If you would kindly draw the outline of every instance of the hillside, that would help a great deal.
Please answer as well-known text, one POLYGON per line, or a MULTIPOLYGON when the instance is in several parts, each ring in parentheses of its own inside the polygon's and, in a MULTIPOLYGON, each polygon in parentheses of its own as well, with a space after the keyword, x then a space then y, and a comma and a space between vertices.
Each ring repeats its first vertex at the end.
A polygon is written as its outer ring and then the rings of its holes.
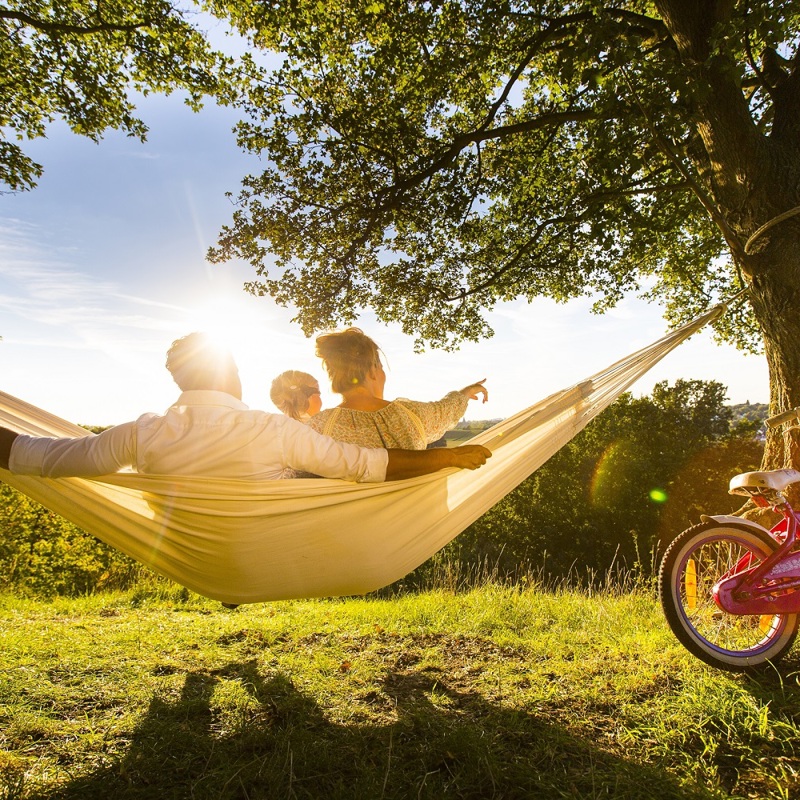
POLYGON ((747 402, 743 404, 737 404, 729 406, 733 412, 733 422, 735 423, 741 420, 754 421, 763 422, 769 414, 769 408, 768 404, 762 403, 751 403, 747 402))

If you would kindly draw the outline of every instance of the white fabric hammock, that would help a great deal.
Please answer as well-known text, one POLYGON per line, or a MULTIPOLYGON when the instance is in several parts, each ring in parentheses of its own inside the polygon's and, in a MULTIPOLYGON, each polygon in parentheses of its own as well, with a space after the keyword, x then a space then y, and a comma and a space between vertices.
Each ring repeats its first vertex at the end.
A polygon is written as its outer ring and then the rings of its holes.
MULTIPOLYGON (((226 603, 237 604, 293 598, 362 594, 398 580, 433 555, 538 468, 665 355, 723 311, 719 305, 706 314, 582 382, 543 400, 471 439, 493 450, 493 458, 477 471, 451 469, 415 479, 379 484, 358 484, 326 479, 304 479, 261 482, 119 473, 94 479, 47 479, 13 475, 0 469, 0 479, 148 567, 200 594, 226 603)), ((54 436, 91 436, 87 431, 13 397, 0 393, 0 425, 28 434, 54 436)))

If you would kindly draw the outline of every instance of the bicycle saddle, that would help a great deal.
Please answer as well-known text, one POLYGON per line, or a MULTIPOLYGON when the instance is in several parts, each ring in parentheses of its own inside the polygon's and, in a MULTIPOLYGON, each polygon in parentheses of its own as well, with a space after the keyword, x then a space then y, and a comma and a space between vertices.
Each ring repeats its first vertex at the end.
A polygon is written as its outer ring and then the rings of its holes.
POLYGON ((729 493, 732 494, 749 496, 771 490, 775 492, 781 492, 790 485, 800 481, 800 471, 792 469, 779 469, 781 470, 749 472, 737 475, 731 479, 729 486, 729 493))

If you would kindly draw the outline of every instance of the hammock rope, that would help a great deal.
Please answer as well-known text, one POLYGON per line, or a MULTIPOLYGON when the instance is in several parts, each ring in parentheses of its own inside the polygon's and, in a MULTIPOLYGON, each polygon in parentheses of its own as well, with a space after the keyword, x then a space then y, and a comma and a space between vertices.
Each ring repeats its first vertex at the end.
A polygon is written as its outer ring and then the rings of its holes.
POLYGON ((753 242, 769 229, 775 225, 800 213, 800 205, 795 207, 781 214, 774 217, 760 227, 750 236, 745 244, 744 250, 745 254, 750 255, 753 242))
MULTIPOLYGON (((124 472, 92 479, 69 478, 49 479, 14 475, 0 469, 0 479, 103 541, 193 591, 229 605, 297 598, 363 594, 398 580, 428 559, 537 469, 660 360, 698 330, 723 313, 725 303, 571 387, 555 393, 476 436, 470 443, 484 444, 494 455, 480 470, 446 470, 419 478, 380 484, 359 484, 323 479, 263 481, 148 475, 124 472)), ((58 436, 92 435, 87 431, 9 395, 0 392, 0 425, 31 435, 58 436)))

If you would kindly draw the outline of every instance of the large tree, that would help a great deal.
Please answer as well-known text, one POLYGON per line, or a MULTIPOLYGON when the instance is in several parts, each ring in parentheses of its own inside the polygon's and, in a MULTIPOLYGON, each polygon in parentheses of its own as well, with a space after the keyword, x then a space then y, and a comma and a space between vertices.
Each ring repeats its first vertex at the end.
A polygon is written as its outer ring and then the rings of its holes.
MULTIPOLYGON (((594 295, 600 311, 634 290, 663 304, 667 318, 675 323, 747 286, 747 300, 717 322, 717 334, 748 348, 764 346, 769 365, 773 411, 800 404, 800 216, 784 218, 747 243, 763 225, 800 206, 800 5, 794 0, 576 0, 570 3, 517 0, 310 0, 254 5, 243 0, 215 0, 214 6, 258 47, 284 53, 283 66, 252 89, 244 105, 249 117, 237 129, 241 145, 263 157, 265 172, 245 178, 233 222, 223 231, 212 259, 243 257, 258 271, 250 289, 296 305, 305 331, 352 320, 366 306, 432 345, 449 345, 488 334, 482 313, 500 299, 594 295)), ((777 436, 769 443, 769 464, 800 463, 800 452, 777 436)))
POLYGON ((199 25, 200 6, 188 0, 183 9, 163 0, 10 0, 0 3, 0 183, 12 190, 31 189, 42 172, 42 166, 27 156, 19 142, 45 136, 50 123, 62 118, 74 132, 97 141, 107 129, 117 129, 144 140, 148 128, 135 114, 133 93, 184 91, 187 104, 198 110, 204 97, 210 94, 227 103, 235 85, 232 59, 212 49, 199 25))

